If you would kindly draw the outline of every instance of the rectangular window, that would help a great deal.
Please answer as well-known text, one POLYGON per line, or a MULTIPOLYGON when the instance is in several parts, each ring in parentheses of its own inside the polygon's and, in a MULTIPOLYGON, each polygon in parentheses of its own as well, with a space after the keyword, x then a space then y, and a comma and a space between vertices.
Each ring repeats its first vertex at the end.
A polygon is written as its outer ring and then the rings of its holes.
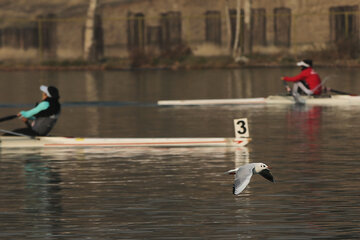
POLYGON ((179 12, 166 12, 168 13, 163 13, 161 16, 160 22, 161 32, 161 48, 164 49, 168 49, 175 46, 180 45, 182 41, 181 39, 182 31, 182 24, 181 13, 179 12))
POLYGON ((276 46, 281 46, 288 47, 290 46, 291 30, 291 9, 282 7, 283 8, 275 8, 274 11, 274 39, 275 37, 274 42, 276 46))
POLYGON ((43 21, 42 22, 41 33, 40 33, 42 37, 42 49, 45 51, 43 52, 49 56, 47 57, 55 57, 56 55, 57 36, 57 32, 56 28, 57 26, 57 22, 52 20, 56 18, 57 17, 53 14, 49 14, 47 15, 42 17, 43 21))
POLYGON ((3 43, 4 47, 8 47, 19 48, 20 46, 20 31, 18 28, 14 27, 8 27, 3 30, 3 43))
POLYGON ((38 28, 36 27, 26 27, 20 28, 12 27, 8 27, 4 29, 0 29, 0 47, 11 47, 25 49, 25 50, 29 48, 37 48, 38 46, 38 28))
POLYGON ((207 11, 205 14, 205 28, 206 41, 209 42, 219 45, 221 45, 221 16, 219 11, 207 11))
POLYGON ((25 27, 21 29, 21 47, 26 50, 26 49, 31 48, 37 48, 38 46, 38 33, 37 28, 33 27, 25 27))
POLYGON ((144 37, 145 31, 145 19, 144 14, 140 13, 132 14, 134 13, 128 13, 127 28, 127 33, 128 41, 127 45, 129 50, 136 49, 143 49, 144 47, 145 35, 144 37))
POLYGON ((346 39, 358 39, 358 19, 357 14, 358 10, 358 6, 341 6, 337 7, 330 7, 330 37, 332 42, 337 42, 346 39))
POLYGON ((257 9, 253 9, 252 12, 251 28, 252 32, 251 31, 252 37, 253 45, 264 46, 266 45, 266 13, 265 9, 261 8, 257 9))

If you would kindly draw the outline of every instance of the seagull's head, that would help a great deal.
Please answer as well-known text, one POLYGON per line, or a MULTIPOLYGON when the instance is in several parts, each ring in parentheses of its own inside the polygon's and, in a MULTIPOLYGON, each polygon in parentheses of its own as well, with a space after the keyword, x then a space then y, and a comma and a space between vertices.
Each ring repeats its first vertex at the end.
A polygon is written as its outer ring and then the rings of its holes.
POLYGON ((255 163, 254 173, 258 173, 257 174, 266 169, 270 169, 269 168, 266 164, 262 163, 255 163))

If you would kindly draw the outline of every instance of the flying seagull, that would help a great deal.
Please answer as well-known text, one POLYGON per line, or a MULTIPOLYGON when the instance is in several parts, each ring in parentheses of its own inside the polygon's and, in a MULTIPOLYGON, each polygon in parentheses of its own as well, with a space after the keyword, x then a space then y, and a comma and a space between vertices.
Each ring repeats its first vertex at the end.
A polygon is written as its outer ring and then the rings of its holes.
POLYGON ((248 185, 253 174, 259 174, 268 180, 272 182, 274 182, 273 176, 270 172, 269 168, 266 164, 262 163, 249 163, 251 164, 247 164, 235 169, 227 171, 228 174, 235 174, 235 179, 233 187, 233 194, 237 195, 241 193, 246 187, 248 185))

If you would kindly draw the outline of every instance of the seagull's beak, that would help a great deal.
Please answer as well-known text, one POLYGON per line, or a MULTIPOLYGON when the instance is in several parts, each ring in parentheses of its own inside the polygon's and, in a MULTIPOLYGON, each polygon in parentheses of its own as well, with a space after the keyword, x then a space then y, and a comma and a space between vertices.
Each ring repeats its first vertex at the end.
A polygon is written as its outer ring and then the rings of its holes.
POLYGON ((272 182, 274 182, 274 179, 270 171, 271 170, 265 169, 261 171, 258 173, 266 179, 272 182))

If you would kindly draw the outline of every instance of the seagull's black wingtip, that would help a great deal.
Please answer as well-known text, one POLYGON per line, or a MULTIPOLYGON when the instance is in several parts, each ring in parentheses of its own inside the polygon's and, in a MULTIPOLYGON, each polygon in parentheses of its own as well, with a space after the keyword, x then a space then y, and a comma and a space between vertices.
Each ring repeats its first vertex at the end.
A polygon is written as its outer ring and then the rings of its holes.
POLYGON ((271 170, 265 169, 260 172, 258 173, 266 179, 272 182, 274 182, 274 179, 270 171, 271 170))

